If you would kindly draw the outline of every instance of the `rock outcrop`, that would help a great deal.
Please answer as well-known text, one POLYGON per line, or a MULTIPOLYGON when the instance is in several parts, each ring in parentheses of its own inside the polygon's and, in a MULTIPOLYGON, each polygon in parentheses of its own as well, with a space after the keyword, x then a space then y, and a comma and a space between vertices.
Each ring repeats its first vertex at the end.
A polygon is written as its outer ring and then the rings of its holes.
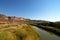
POLYGON ((8 16, 1 14, 0 15, 0 23, 27 23, 25 22, 29 20, 30 19, 21 18, 20 16, 20 18, 13 16, 8 16))

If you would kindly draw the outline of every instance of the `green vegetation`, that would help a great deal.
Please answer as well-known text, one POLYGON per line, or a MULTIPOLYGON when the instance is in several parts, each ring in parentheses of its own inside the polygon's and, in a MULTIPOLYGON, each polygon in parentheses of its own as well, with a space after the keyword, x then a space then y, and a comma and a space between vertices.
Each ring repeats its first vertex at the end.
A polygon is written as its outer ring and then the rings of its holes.
POLYGON ((31 25, 23 24, 18 24, 20 25, 14 24, 8 24, 2 25, 1 23, 0 28, 0 40, 40 40, 39 32, 38 34, 34 28, 33 29, 31 25))

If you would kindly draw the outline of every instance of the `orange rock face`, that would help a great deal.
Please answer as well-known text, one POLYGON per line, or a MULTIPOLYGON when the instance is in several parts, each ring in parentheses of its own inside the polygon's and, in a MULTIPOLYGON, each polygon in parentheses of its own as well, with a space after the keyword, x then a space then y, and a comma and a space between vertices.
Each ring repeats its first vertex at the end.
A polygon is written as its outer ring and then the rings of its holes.
POLYGON ((26 23, 24 22, 28 19, 23 18, 19 18, 14 16, 8 16, 1 14, 0 15, 0 23, 5 23, 3 22, 8 23, 26 23))

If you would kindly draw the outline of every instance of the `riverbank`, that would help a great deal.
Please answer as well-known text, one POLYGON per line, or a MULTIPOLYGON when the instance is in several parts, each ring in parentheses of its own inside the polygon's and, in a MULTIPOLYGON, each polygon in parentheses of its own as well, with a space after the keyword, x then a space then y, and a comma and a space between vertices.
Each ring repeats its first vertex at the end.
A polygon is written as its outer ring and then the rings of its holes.
POLYGON ((38 26, 36 27, 41 28, 45 30, 53 33, 59 36, 60 36, 60 29, 59 29, 49 26, 37 25, 31 24, 34 26, 38 26))
POLYGON ((35 28, 36 31, 40 33, 40 39, 43 40, 60 40, 60 37, 54 34, 43 29, 39 28, 35 26, 31 26, 34 28, 35 28))

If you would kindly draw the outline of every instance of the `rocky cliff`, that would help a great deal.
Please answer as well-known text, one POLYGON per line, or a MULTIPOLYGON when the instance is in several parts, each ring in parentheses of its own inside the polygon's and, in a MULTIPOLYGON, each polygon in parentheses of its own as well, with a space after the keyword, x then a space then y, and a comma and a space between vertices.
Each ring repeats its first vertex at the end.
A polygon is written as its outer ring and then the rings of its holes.
POLYGON ((26 21, 30 20, 28 19, 27 19, 19 17, 20 18, 13 16, 8 16, 1 14, 0 15, 0 23, 26 23, 26 21))

